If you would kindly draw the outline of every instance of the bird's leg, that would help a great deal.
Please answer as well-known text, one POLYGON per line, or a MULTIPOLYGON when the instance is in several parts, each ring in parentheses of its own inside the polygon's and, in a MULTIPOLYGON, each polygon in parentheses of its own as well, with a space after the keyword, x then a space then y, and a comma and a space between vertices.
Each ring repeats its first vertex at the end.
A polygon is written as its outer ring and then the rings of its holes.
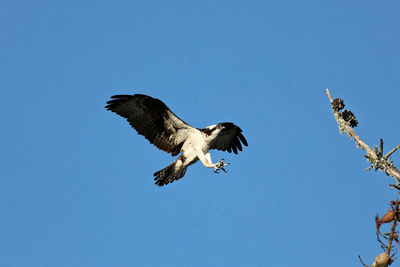
POLYGON ((214 164, 213 162, 212 164, 211 156, 209 152, 205 153, 207 154, 202 153, 198 153, 198 157, 205 167, 210 168, 214 168, 214 172, 217 173, 219 173, 221 169, 222 170, 225 172, 227 172, 224 167, 225 166, 229 165, 229 163, 223 163, 224 159, 220 159, 222 160, 214 164))
POLYGON ((225 166, 229 165, 229 163, 223 163, 224 159, 220 159, 222 160, 214 164, 213 162, 212 164, 211 156, 209 152, 208 151, 205 155, 206 160, 210 163, 210 165, 214 167, 214 172, 217 173, 219 173, 221 169, 222 170, 226 173, 227 172, 224 167, 225 166))
POLYGON ((222 162, 224 161, 223 157, 220 161, 215 164, 214 171, 215 173, 219 173, 220 171, 221 170, 225 172, 225 173, 227 172, 224 167, 225 166, 230 165, 230 163, 226 163, 222 162))

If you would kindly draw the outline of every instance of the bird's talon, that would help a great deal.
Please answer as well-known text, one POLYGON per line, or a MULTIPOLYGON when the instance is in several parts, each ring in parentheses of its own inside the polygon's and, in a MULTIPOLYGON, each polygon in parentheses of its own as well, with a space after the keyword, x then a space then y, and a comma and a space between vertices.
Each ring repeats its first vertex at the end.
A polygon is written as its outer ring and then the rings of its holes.
POLYGON ((221 170, 226 173, 227 172, 225 168, 223 167, 231 164, 227 163, 224 163, 224 161, 223 163, 224 159, 220 159, 222 160, 218 162, 214 168, 214 172, 216 173, 220 173, 220 169, 221 170))

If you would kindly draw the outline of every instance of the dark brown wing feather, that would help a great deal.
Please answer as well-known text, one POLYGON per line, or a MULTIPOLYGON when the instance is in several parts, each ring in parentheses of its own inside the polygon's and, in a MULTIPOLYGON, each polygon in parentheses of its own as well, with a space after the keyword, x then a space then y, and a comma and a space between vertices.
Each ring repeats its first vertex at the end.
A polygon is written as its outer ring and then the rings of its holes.
POLYGON ((105 108, 127 119, 131 126, 141 135, 142 135, 158 148, 168 153, 172 153, 173 156, 179 154, 181 148, 183 144, 182 139, 186 139, 184 130, 191 127, 178 117, 161 101, 146 95, 138 94, 133 95, 116 95, 112 96, 110 101, 108 101, 105 108), (176 139, 179 134, 180 136, 179 140, 176 139))
POLYGON ((224 122, 226 123, 221 123, 216 126, 221 129, 219 133, 210 143, 210 149, 215 149, 224 151, 228 151, 230 153, 233 151, 236 155, 238 151, 242 151, 242 143, 244 146, 248 146, 247 140, 245 138, 242 133, 242 131, 239 127, 234 124, 229 122, 224 122))

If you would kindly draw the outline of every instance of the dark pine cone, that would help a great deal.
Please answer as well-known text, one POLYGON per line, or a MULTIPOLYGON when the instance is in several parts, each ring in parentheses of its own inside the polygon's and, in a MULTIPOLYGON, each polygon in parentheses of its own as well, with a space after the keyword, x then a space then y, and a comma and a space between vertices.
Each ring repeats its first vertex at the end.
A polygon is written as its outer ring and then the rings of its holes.
POLYGON ((345 106, 343 99, 339 98, 335 98, 337 99, 334 99, 332 103, 332 107, 334 111, 338 111, 342 110, 345 106))
POLYGON ((341 114, 342 118, 346 121, 349 122, 350 126, 353 128, 357 126, 358 125, 358 121, 356 119, 355 115, 349 110, 344 110, 341 114))

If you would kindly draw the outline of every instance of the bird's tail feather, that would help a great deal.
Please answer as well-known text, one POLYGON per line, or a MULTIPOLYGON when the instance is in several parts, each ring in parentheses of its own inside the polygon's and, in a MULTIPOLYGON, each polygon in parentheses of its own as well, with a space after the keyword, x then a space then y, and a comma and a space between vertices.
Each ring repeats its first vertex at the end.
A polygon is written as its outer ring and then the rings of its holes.
POLYGON ((161 170, 154 173, 154 177, 155 183, 156 185, 161 186, 171 183, 181 178, 185 175, 187 167, 188 166, 184 166, 180 158, 177 159, 177 160, 168 166, 161 170))

